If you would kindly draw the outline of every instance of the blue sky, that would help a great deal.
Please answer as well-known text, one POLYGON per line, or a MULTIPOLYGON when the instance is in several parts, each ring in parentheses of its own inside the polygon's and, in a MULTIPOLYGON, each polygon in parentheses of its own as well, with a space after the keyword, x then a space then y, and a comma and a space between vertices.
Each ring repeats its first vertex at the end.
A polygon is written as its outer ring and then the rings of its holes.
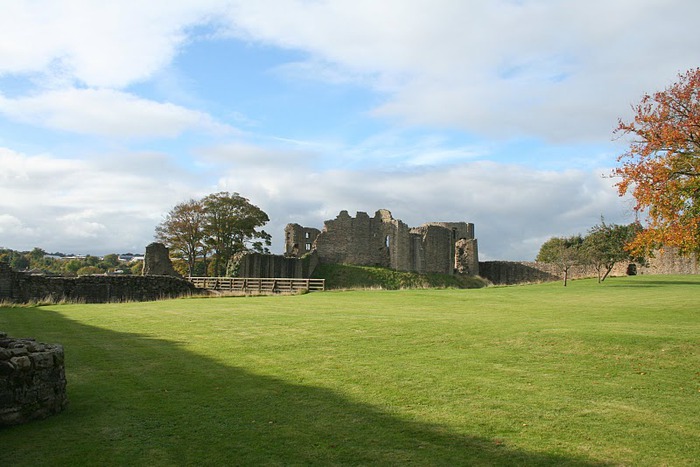
POLYGON ((319 228, 341 210, 373 212, 384 207, 413 227, 429 221, 473 221, 482 259, 532 260, 543 242, 551 236, 584 233, 604 216, 607 222, 632 222, 632 200, 619 197, 608 175, 626 144, 612 135, 619 118, 629 118, 630 108, 645 93, 666 88, 684 71, 698 66, 700 3, 693 0, 490 1, 424 0, 344 1, 274 0, 121 1, 110 4, 88 0, 0 1, 0 223, 0 247, 96 254, 143 251, 164 215, 177 203, 220 191, 238 192, 269 213, 274 252, 282 251, 282 230, 289 221, 319 228))

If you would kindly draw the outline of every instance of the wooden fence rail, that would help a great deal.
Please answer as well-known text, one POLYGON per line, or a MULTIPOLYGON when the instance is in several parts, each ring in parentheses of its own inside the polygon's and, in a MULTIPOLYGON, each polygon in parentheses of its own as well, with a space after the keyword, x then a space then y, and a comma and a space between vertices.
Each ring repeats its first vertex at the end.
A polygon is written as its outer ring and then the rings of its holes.
POLYGON ((212 290, 250 292, 273 293, 289 292, 312 291, 321 291, 325 290, 325 279, 303 279, 281 278, 250 278, 228 277, 190 277, 187 279, 197 287, 212 290))

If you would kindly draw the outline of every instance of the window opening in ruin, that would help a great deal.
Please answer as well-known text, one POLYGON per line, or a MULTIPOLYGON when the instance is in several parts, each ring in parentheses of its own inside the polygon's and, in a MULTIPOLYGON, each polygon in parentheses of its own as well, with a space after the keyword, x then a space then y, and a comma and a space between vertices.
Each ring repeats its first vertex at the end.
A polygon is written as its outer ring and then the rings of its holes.
POLYGON ((388 249, 390 247, 391 239, 391 238, 388 234, 385 239, 385 244, 388 249))
POLYGON ((306 243, 305 246, 306 251, 310 251, 311 249, 311 243, 306 243))
POLYGON ((309 232, 305 232, 305 238, 308 239, 310 238, 310 234, 309 232))
POLYGON ((457 228, 453 228, 452 231, 453 236, 453 240, 456 240, 457 236, 457 228))

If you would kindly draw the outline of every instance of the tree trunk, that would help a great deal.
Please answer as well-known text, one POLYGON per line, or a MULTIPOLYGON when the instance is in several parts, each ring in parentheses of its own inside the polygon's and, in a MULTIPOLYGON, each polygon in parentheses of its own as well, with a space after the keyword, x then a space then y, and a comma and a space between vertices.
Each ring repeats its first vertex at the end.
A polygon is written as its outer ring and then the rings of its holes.
POLYGON ((608 267, 605 274, 604 275, 601 281, 604 281, 607 277, 611 271, 614 266, 614 263, 613 265, 608 267))

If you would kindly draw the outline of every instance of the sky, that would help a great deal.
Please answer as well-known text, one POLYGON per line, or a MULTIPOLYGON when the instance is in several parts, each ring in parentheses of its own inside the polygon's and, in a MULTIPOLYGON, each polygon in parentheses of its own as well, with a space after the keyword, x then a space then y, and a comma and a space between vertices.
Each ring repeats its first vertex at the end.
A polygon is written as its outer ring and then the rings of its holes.
POLYGON ((176 204, 222 191, 241 194, 268 214, 273 253, 283 252, 283 227, 290 222, 318 228, 341 211, 373 213, 383 207, 412 227, 433 221, 474 222, 481 260, 533 260, 543 242, 553 236, 583 234, 601 221, 620 224, 635 221, 632 198, 618 195, 611 173, 630 140, 613 132, 620 119, 631 120, 633 106, 647 93, 663 90, 677 80, 678 74, 700 65, 700 3, 695 0, 324 0, 166 0, 103 2, 95 0, 0 0, 0 247, 77 254, 140 253, 153 241, 155 228, 176 204))

